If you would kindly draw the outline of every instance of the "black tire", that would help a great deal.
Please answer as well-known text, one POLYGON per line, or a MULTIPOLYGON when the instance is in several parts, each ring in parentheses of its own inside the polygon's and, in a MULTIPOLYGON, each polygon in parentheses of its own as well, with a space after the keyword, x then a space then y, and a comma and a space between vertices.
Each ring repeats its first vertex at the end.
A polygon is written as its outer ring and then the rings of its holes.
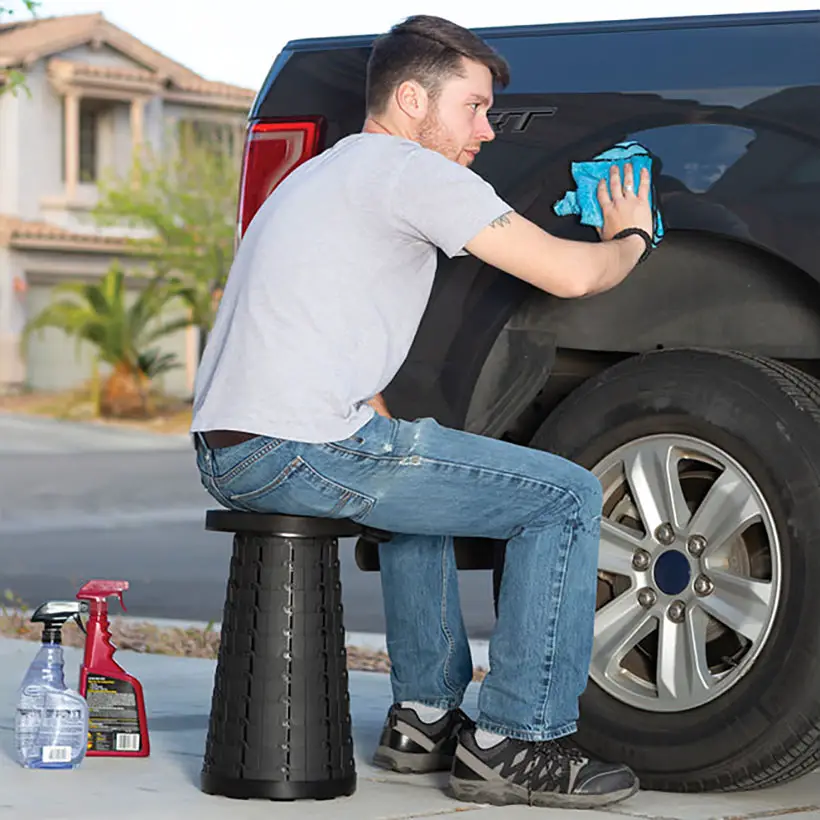
POLYGON ((780 543, 781 593, 768 637, 744 676, 717 698, 685 711, 649 711, 630 705, 590 681, 582 697, 578 743, 601 758, 626 762, 636 770, 644 788, 682 792, 727 791, 758 788, 788 782, 820 764, 820 534, 820 386, 811 378, 789 366, 743 354, 696 350, 669 350, 649 353, 625 360, 582 385, 555 410, 535 435, 530 446, 560 454, 591 469, 622 445, 649 434, 686 435, 712 444, 741 464, 765 498, 780 543))

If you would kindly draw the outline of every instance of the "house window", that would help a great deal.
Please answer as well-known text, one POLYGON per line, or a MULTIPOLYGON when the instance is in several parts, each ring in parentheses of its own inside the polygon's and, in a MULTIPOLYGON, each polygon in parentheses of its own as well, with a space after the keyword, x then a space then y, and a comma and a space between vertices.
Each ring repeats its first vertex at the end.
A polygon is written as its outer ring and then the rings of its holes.
POLYGON ((93 101, 82 100, 80 105, 79 122, 79 181, 85 183, 95 182, 97 180, 98 156, 99 113, 99 107, 94 105, 93 101))
POLYGON ((203 120, 181 120, 178 124, 178 136, 180 148, 184 152, 188 147, 203 148, 216 154, 232 158, 237 156, 243 145, 241 137, 240 127, 233 123, 203 120))
MULTIPOLYGON (((97 181, 99 164, 101 115, 105 110, 106 102, 82 99, 79 105, 79 123, 77 168, 80 183, 92 183, 97 181)), ((66 181, 66 114, 64 106, 61 112, 60 145, 60 155, 61 181, 66 181)))

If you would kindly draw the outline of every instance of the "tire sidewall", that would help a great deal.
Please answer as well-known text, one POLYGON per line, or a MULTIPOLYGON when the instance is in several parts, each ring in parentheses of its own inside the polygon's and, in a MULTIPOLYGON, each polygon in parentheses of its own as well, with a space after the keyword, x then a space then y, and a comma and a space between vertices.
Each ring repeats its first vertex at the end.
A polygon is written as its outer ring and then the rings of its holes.
POLYGON ((808 699, 817 704, 820 597, 813 591, 820 574, 820 497, 815 464, 820 463, 820 426, 760 370, 742 361, 716 353, 677 351, 624 362, 581 387, 560 406, 535 436, 530 446, 554 452, 591 469, 616 448, 645 435, 678 433, 707 441, 733 457, 749 473, 766 499, 775 522, 781 553, 781 588, 777 613, 765 646, 746 674, 725 694, 699 708, 680 713, 649 712, 621 703, 590 681, 581 699, 580 741, 636 766, 652 776, 731 765, 745 748, 744 757, 755 759, 786 742, 808 699))

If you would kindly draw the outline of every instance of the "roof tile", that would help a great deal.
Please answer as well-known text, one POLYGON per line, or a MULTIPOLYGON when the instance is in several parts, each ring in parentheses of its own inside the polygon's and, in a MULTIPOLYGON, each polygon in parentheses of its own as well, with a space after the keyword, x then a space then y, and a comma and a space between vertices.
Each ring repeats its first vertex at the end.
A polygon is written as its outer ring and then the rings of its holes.
MULTIPOLYGON (((167 79, 180 90, 209 95, 252 100, 256 91, 225 83, 211 81, 155 50, 129 33, 107 21, 102 13, 43 18, 0 24, 0 67, 13 67, 56 54, 83 42, 99 41, 107 43, 133 59, 137 65, 132 71, 167 79)), ((110 72, 109 76, 128 70, 82 64, 76 65, 89 76, 105 76, 105 72, 110 72)))
POLYGON ((44 243, 56 243, 75 247, 79 250, 85 248, 109 248, 112 252, 132 247, 129 240, 123 237, 71 231, 42 221, 25 220, 18 217, 0 214, 0 246, 8 246, 12 247, 29 244, 33 241, 44 243))

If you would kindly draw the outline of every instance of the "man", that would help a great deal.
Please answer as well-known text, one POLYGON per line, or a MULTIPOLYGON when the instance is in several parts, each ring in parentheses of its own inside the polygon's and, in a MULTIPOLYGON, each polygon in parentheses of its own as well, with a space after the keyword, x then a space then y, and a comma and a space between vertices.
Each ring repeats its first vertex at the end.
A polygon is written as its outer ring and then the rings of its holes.
POLYGON ((239 248, 198 374, 193 423, 203 484, 220 504, 240 510, 351 519, 394 533, 379 552, 394 700, 374 760, 388 769, 413 772, 451 769, 451 791, 459 800, 593 808, 623 799, 637 791, 637 779, 627 767, 591 760, 566 738, 576 730, 577 701, 586 684, 592 640, 602 491, 592 473, 553 455, 442 427, 430 419, 408 421, 392 418, 381 395, 406 357, 429 297, 439 247, 449 256, 466 252, 557 297, 581 297, 611 289, 625 278, 644 253, 652 226, 646 175, 636 191, 631 167, 598 191, 605 219, 600 244, 558 240, 513 211, 469 166, 493 133, 487 118, 495 84, 508 84, 507 64, 476 35, 443 19, 416 16, 393 28, 374 45, 368 68, 367 114, 362 133, 348 136, 292 173, 261 206, 239 248), (490 670, 482 686, 475 723, 458 709, 473 669, 459 605, 452 539, 456 535, 508 540, 496 629, 490 644, 490 670))

